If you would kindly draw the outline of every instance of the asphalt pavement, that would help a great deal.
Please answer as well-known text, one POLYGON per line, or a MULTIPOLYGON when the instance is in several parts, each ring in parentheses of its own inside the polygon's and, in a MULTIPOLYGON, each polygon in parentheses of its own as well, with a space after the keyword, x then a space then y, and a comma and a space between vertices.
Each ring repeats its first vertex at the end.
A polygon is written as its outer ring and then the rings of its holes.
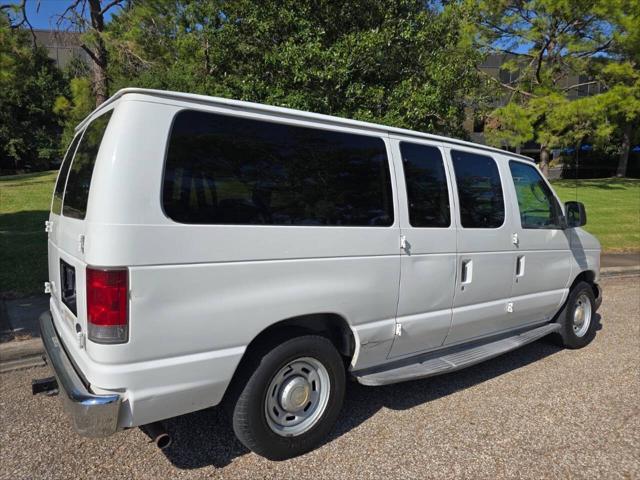
POLYGON ((132 478, 155 479, 174 478, 277 479, 382 478, 467 478, 480 479, 511 478, 549 478, 640 479, 640 277, 604 278, 604 301, 600 311, 601 328, 592 344, 581 350, 563 350, 544 340, 468 369, 441 377, 376 388, 350 383, 343 412, 329 440, 317 450, 289 461, 271 462, 245 450, 235 439, 228 423, 219 409, 214 408, 166 421, 175 443, 165 451, 158 450, 140 429, 132 429, 102 440, 85 439, 74 434, 57 397, 30 396, 30 379, 49 375, 47 366, 0 374, 0 478, 132 478))

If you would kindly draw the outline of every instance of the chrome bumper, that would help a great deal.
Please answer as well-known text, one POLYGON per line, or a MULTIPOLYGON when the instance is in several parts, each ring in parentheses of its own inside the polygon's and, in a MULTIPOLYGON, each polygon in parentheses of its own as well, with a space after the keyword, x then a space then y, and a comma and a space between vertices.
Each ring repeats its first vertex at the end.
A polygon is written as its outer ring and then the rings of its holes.
POLYGON ((41 334, 47 359, 53 370, 63 399, 64 408, 71 417, 74 428, 81 435, 91 437, 103 437, 112 434, 117 430, 118 416, 122 398, 119 394, 97 395, 90 392, 76 371, 64 348, 55 328, 50 312, 44 312, 39 319, 41 334))

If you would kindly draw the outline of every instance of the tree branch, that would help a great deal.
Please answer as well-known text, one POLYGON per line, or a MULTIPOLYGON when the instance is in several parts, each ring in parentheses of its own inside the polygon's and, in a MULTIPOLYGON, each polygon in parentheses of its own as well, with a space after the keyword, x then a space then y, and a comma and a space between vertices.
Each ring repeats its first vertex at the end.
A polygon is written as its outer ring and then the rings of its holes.
POLYGON ((80 46, 90 57, 93 61, 95 63, 98 65, 102 64, 101 63, 99 59, 95 54, 87 45, 83 43, 80 46))
POLYGON ((100 15, 104 15, 108 10, 115 6, 121 6, 121 3, 124 1, 122 0, 113 0, 100 10, 100 15))
POLYGON ((476 70, 488 78, 495 83, 510 91, 517 93, 530 98, 534 98, 537 96, 531 93, 523 91, 519 89, 508 84, 504 83, 487 73, 483 71, 478 67, 476 66, 476 70))
MULTIPOLYGON (((12 10, 15 12, 20 12, 21 16, 21 20, 17 23, 11 25, 10 28, 15 29, 19 28, 25 24, 28 26, 32 39, 34 49, 37 45, 36 37, 34 32, 33 27, 28 18, 26 11, 26 0, 22 0, 20 4, 6 4, 0 5, 0 10, 12 10)), ((12 18, 9 16, 10 20, 12 18)))
POLYGON ((596 80, 597 81, 591 81, 575 84, 568 87, 563 88, 562 90, 564 91, 568 91, 584 86, 595 84, 599 84, 601 82, 596 80))

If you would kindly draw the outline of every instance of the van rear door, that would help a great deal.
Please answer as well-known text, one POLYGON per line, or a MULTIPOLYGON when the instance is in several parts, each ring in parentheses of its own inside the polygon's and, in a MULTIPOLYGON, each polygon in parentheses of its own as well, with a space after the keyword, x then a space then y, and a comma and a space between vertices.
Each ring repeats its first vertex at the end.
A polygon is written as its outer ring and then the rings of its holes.
POLYGON ((98 155, 101 142, 113 111, 109 110, 91 121, 85 128, 76 134, 63 160, 54 191, 47 229, 49 233, 48 245, 49 279, 53 299, 61 320, 56 324, 57 328, 67 328, 74 334, 78 332, 86 332, 86 317, 84 243, 86 231, 86 217, 94 166, 98 155))

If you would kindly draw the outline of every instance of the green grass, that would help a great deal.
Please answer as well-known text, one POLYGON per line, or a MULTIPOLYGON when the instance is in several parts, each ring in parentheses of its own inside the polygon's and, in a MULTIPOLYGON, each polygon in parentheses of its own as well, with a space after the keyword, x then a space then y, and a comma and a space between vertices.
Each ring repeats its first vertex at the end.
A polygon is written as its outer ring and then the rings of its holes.
POLYGON ((4 298, 20 297, 42 292, 44 282, 47 278, 47 235, 44 230, 44 223, 48 216, 53 188, 57 173, 56 171, 0 177, 0 296, 4 298))
MULTIPOLYGON (((0 296, 5 298, 19 297, 41 292, 43 283, 47 277, 47 249, 44 222, 48 217, 52 192, 57 172, 52 171, 22 175, 0 176, 0 296)), ((572 180, 553 181, 553 186, 563 201, 578 199, 586 205, 588 221, 586 229, 598 237, 605 251, 611 252, 640 251, 640 180, 628 179, 598 179, 594 180, 580 180, 576 190, 576 182, 572 180)))
POLYGON ((635 252, 640 251, 640 179, 630 179, 608 178, 606 179, 576 180, 558 180, 552 182, 553 187, 563 201, 576 200, 583 202, 587 212, 587 223, 584 228, 598 238, 602 245, 603 251, 612 252, 635 252))

